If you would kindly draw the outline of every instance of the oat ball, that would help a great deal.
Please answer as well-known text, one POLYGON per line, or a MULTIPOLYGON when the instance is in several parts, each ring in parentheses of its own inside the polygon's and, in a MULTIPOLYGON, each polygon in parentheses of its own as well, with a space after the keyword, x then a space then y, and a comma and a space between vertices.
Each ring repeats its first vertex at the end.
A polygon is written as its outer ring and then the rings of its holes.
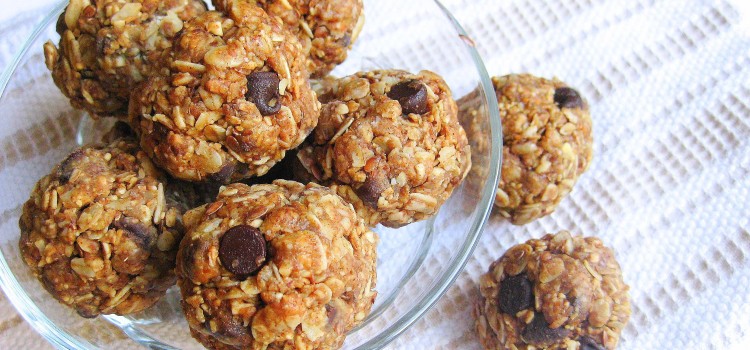
POLYGON ((619 265, 615 259, 613 251, 605 246, 597 237, 572 236, 567 230, 555 234, 548 234, 540 239, 533 239, 511 248, 499 259, 491 264, 489 271, 480 278, 480 297, 475 309, 476 325, 481 342, 485 349, 534 349, 539 350, 548 349, 611 350, 616 348, 622 330, 628 322, 631 313, 628 292, 629 287, 624 283, 619 265))
POLYGON ((291 149, 299 145, 317 124, 320 105, 309 85, 299 42, 260 8, 250 3, 242 2, 234 5, 227 15, 215 11, 207 12, 186 23, 177 38, 172 49, 173 62, 168 76, 151 78, 133 95, 130 108, 131 122, 140 136, 142 146, 155 162, 177 178, 190 181, 205 181, 226 183, 264 174, 291 149))
POLYGON ((180 246, 177 265, 178 283, 183 297, 182 306, 193 336, 209 349, 328 349, 341 347, 347 333, 368 315, 375 298, 377 236, 362 223, 351 206, 329 189, 315 184, 303 185, 293 181, 278 180, 270 184, 256 185, 232 184, 222 188, 215 202, 193 209, 185 214, 187 233, 180 246))
POLYGON ((587 102, 577 91, 558 80, 549 80, 525 74, 491 78, 498 100, 503 130, 503 152, 501 177, 494 204, 502 215, 509 218, 513 224, 521 225, 551 213, 565 196, 570 192, 581 174, 586 171, 592 158, 592 125, 587 102))
POLYGON ((44 44, 45 61, 55 83, 76 108, 87 110, 94 117, 126 114, 130 93, 133 87, 147 77, 158 73, 163 69, 165 56, 173 38, 183 28, 183 22, 207 10, 202 0, 71 0, 64 13, 59 17, 56 28, 61 37, 57 48, 50 40, 44 44))
POLYGON ((319 124, 297 155, 306 174, 300 174, 301 179, 307 177, 319 183, 330 185, 343 197, 352 203, 368 225, 373 226, 379 223, 389 227, 398 227, 433 216, 461 182, 470 168, 470 151, 464 130, 457 121, 456 104, 447 85, 442 78, 433 72, 425 71, 415 74, 397 70, 381 70, 359 73, 332 82, 320 97, 323 104, 319 124))
POLYGON ((154 304, 176 280, 173 270, 178 246, 183 233, 181 218, 185 208, 168 190, 165 177, 155 167, 133 139, 118 139, 108 144, 85 146, 72 153, 37 183, 23 209, 19 224, 21 232, 19 245, 22 257, 51 295, 62 303, 73 308, 83 317, 94 317, 100 314, 128 314, 140 311, 154 304))
POLYGON ((324 76, 345 60, 348 52, 358 37, 364 24, 365 19, 362 0, 212 0, 216 7, 221 10, 228 8, 236 1, 254 1, 271 15, 280 18, 284 23, 289 31, 298 38, 307 57, 307 69, 313 77, 320 77, 324 76))

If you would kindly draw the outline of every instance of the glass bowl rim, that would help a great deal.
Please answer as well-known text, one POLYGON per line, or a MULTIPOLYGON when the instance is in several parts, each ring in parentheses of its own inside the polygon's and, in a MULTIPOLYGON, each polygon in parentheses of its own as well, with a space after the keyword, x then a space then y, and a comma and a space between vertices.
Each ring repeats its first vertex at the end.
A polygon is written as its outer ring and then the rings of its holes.
MULTIPOLYGON (((446 271, 420 301, 391 325, 359 347, 357 349, 372 349, 386 346, 409 328, 437 303, 461 273, 473 252, 480 238, 492 209, 499 178, 502 153, 502 126, 500 120, 498 104, 491 81, 482 59, 473 42, 463 27, 440 0, 432 0, 451 23, 464 43, 471 57, 481 81, 479 86, 484 93, 484 98, 488 108, 491 140, 488 176, 482 189, 482 196, 477 205, 479 212, 472 224, 467 238, 459 248, 459 253, 454 257, 446 271)), ((0 286, 10 302, 23 318, 41 335, 56 348, 97 348, 93 344, 73 337, 53 323, 26 294, 10 269, 4 255, 0 251, 0 286)), ((69 0, 61 0, 36 26, 29 37, 15 55, 0 77, 0 98, 2 98, 12 75, 16 71, 21 60, 48 25, 54 21, 65 8, 69 0)))

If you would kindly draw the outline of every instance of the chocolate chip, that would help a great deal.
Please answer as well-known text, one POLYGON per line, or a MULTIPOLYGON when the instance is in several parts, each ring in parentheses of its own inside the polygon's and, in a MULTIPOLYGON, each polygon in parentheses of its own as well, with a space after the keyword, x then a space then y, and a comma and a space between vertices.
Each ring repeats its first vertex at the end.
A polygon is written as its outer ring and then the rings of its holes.
POLYGON ((351 43, 351 35, 347 34, 345 34, 340 40, 339 38, 339 43, 343 46, 348 48, 351 43))
POLYGON ((248 225, 238 225, 227 230, 221 238, 219 246, 219 257, 221 262, 224 267, 235 275, 246 276, 256 272, 262 265, 266 259, 266 242, 261 232, 257 229, 248 225))
POLYGON ((552 329, 545 319, 543 314, 537 312, 534 316, 533 320, 525 327, 521 335, 524 342, 539 347, 551 345, 565 338, 570 334, 570 330, 561 327, 552 329))
POLYGON ((580 344, 579 350, 606 350, 604 349, 606 348, 599 344, 591 338, 587 336, 584 336, 579 339, 578 340, 580 344))
POLYGON ((246 99, 254 103, 262 115, 266 116, 274 114, 280 110, 281 106, 279 91, 279 86, 280 80, 278 74, 274 72, 252 72, 247 78, 247 83, 248 91, 246 94, 246 99))
MULTIPOLYGON (((96 288, 96 284, 88 282, 72 270, 69 259, 59 259, 59 260, 49 263, 41 268, 40 279, 45 289, 58 299, 62 301, 73 293, 83 293, 81 295, 91 292, 96 288)), ((79 302, 70 305, 74 307, 79 315, 85 318, 92 318, 99 316, 99 311, 96 305, 92 303, 79 302)))
POLYGON ((315 182, 319 182, 324 179, 324 172, 321 165, 315 160, 314 149, 309 147, 306 147, 299 150, 294 154, 289 155, 285 158, 293 157, 290 162, 290 169, 292 173, 293 180, 303 183, 315 182))
POLYGON ((534 302, 533 286, 525 274, 508 277, 500 282, 500 287, 498 295, 498 302, 499 310, 504 313, 513 315, 532 306, 534 302))
POLYGON ((225 340, 230 340, 242 344, 247 344, 252 343, 253 339, 249 327, 244 326, 241 319, 237 319, 238 317, 234 316, 228 303, 223 303, 217 312, 212 313, 211 318, 207 317, 204 324, 207 330, 208 329, 216 330, 211 332, 220 339, 225 340), (214 327, 210 327, 213 322, 214 327))
POLYGON ((249 165, 245 163, 236 163, 235 165, 234 174, 240 175, 238 177, 242 178, 246 178, 251 176, 249 165))
POLYGON ((100 312, 99 311, 94 304, 84 304, 86 303, 82 304, 75 305, 76 313, 77 311, 78 315, 84 318, 94 318, 98 316, 100 312))
POLYGON ((348 312, 345 311, 349 308, 342 299, 337 298, 332 300, 327 304, 325 306, 327 319, 327 323, 330 327, 332 331, 336 332, 336 334, 341 334, 346 332, 347 319, 348 312))
POLYGON ((118 244, 114 245, 110 261, 113 270, 120 273, 132 275, 140 274, 145 268, 150 255, 151 249, 156 242, 157 236, 156 229, 152 227, 148 227, 135 218, 123 217, 112 223, 113 227, 121 231, 121 238, 118 244))
POLYGON ((152 130, 150 134, 153 137, 157 140, 166 140, 170 130, 169 128, 161 123, 153 121, 152 126, 152 130))
POLYGON ((84 156, 84 152, 83 149, 78 149, 72 153, 61 162, 57 170, 56 174, 60 183, 65 184, 69 181, 75 168, 73 163, 84 156))
POLYGON ((236 167, 234 163, 228 163, 221 168, 218 172, 206 175, 206 182, 211 183, 216 183, 223 184, 228 183, 232 176, 234 172, 236 167))
POLYGON ((112 227, 124 231, 124 235, 141 249, 148 250, 150 246, 154 243, 155 237, 149 233, 149 228, 136 219, 124 217, 112 223, 112 227))
POLYGON ((100 57, 104 55, 110 54, 112 44, 115 40, 110 36, 101 36, 97 35, 95 43, 96 51, 100 57))
POLYGON ((185 245, 180 248, 180 254, 177 254, 176 258, 177 258, 176 264, 181 270, 184 276, 189 276, 189 278, 194 278, 197 276, 202 276, 199 278, 204 278, 209 279, 218 277, 219 275, 218 271, 213 270, 206 272, 205 265, 201 264, 195 263, 194 259, 203 259, 204 256, 208 256, 208 252, 211 248, 211 243, 207 240, 189 240, 185 245))
POLYGON ((554 101, 559 108, 583 108, 584 104, 583 100, 579 93, 575 89, 568 87, 562 87, 555 90, 554 97, 554 101))
POLYGON ((387 176, 382 173, 368 173, 366 179, 359 187, 355 189, 355 192, 364 204, 372 208, 377 209, 379 199, 383 191, 389 187, 389 182, 387 176))
POLYGON ((226 146, 233 150, 237 152, 245 153, 250 151, 254 148, 253 144, 246 142, 246 141, 241 132, 239 132, 235 129, 232 128, 232 130, 227 132, 227 135, 225 141, 226 146))
POLYGON ((421 114, 425 113, 429 110, 427 104, 427 94, 426 87, 420 82, 416 80, 407 80, 399 83, 393 86, 387 94, 388 97, 399 102, 402 108, 403 114, 421 114))
POLYGON ((62 14, 58 17, 55 28, 57 33, 61 35, 67 30, 67 26, 64 18, 67 11, 67 5, 66 7, 62 14))
MULTIPOLYGON (((572 310, 570 318, 571 322, 576 322, 581 320, 585 320, 588 316, 590 307, 589 308, 591 301, 590 288, 587 294, 584 290, 584 292, 580 292, 576 291, 576 287, 574 287, 574 290, 569 292, 566 296, 572 310)), ((578 289, 582 290, 584 286, 579 284, 578 289)))

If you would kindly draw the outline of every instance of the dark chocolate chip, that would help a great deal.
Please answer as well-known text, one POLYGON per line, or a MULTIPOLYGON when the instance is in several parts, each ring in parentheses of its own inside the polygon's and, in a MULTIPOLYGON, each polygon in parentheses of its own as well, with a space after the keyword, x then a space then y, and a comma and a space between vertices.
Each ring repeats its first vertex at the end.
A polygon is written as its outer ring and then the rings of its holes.
POLYGON ((351 44, 351 35, 347 34, 346 34, 339 40, 339 42, 342 46, 347 47, 351 44))
POLYGON ((235 170, 236 166, 234 163, 228 163, 221 168, 218 172, 210 174, 206 176, 206 182, 210 183, 214 183, 223 184, 228 183, 232 176, 235 170))
POLYGON ((111 266, 115 272, 131 275, 137 275, 144 271, 152 249, 156 242, 157 236, 156 229, 145 225, 135 218, 123 217, 112 223, 111 226, 121 231, 121 238, 118 244, 112 245, 111 266))
POLYGON ((403 114, 421 114, 425 113, 429 110, 427 104, 427 94, 426 87, 420 82, 416 80, 407 80, 399 83, 393 86, 387 94, 388 97, 399 102, 402 108, 403 114))
POLYGON ((237 152, 245 153, 250 151, 255 147, 250 143, 246 142, 241 133, 234 129, 233 129, 229 132, 228 132, 225 140, 225 144, 231 149, 237 152))
POLYGON ((589 306, 591 302, 591 295, 585 292, 578 291, 578 289, 582 290, 585 288, 582 284, 574 287, 574 289, 566 294, 569 303, 572 309, 570 321, 572 322, 576 322, 581 320, 585 320, 588 316, 589 312, 589 306))
MULTIPOLYGON (((70 259, 62 258, 58 260, 47 264, 42 267, 39 276, 44 288, 51 293, 52 296, 62 301, 74 291, 74 293, 83 293, 81 295, 92 292, 96 287, 96 283, 91 283, 77 274, 70 266, 70 259)), ((82 317, 91 318, 98 316, 99 312, 97 306, 93 303, 79 302, 71 305, 82 317)), ((72 255, 71 259, 77 257, 72 255)))
POLYGON ((113 42, 113 38, 109 36, 102 36, 98 35, 97 34, 95 43, 96 51, 100 56, 102 55, 109 54, 106 52, 112 52, 111 47, 113 42))
POLYGON ((578 340, 580 344, 579 350, 607 350, 603 346, 599 344, 591 338, 587 336, 584 336, 579 339, 578 340))
POLYGON ((161 123, 154 121, 152 124, 152 130, 150 134, 153 137, 157 140, 161 141, 166 139, 169 133, 170 129, 166 126, 161 123))
POLYGON ((525 327, 521 335, 524 342, 539 347, 551 345, 565 338, 570 334, 570 330, 561 327, 559 328, 549 328, 549 325, 545 319, 543 314, 537 312, 534 316, 533 320, 525 327))
POLYGON ((336 319, 337 319, 339 314, 339 310, 335 307, 330 304, 330 303, 325 305, 326 313, 328 320, 329 324, 334 323, 336 319))
POLYGON ((287 158, 292 157, 290 163, 290 169, 294 180, 302 183, 319 182, 324 179, 324 172, 321 165, 315 160, 314 151, 312 147, 306 147, 301 149, 300 149, 294 154, 288 155, 287 158))
POLYGON ((124 217, 112 223, 112 227, 125 231, 125 236, 136 244, 140 249, 148 250, 149 248, 154 242, 155 237, 149 233, 149 230, 146 226, 136 219, 124 217))
POLYGON ((248 90, 246 94, 246 99, 254 103, 262 115, 266 116, 274 114, 280 110, 281 106, 279 91, 279 86, 280 80, 278 74, 274 72, 252 72, 247 78, 247 84, 248 90))
POLYGON ((234 316, 228 303, 224 303, 217 312, 212 313, 211 318, 207 317, 204 324, 206 328, 212 330, 213 335, 229 344, 238 343, 236 344, 251 343, 253 341, 250 329, 244 326, 241 320, 238 320, 239 317, 234 316), (212 322, 215 326, 211 326, 212 322))
POLYGON ((534 302, 533 286, 524 273, 520 275, 508 277, 500 282, 500 287, 498 295, 498 305, 501 312, 512 315, 517 313, 532 306, 534 302))
POLYGON ((330 326, 331 330, 338 334, 342 334, 346 332, 347 318, 348 313, 342 311, 342 307, 345 311, 346 309, 345 302, 340 299, 334 299, 325 305, 327 320, 327 324, 330 326))
POLYGON ((555 90, 554 97, 554 101, 559 108, 583 108, 584 104, 583 100, 579 93, 575 89, 568 87, 562 87, 555 90))
POLYGON ((244 163, 236 163, 235 165, 234 174, 238 174, 240 178, 246 178, 253 175, 250 174, 250 169, 248 164, 244 163))
POLYGON ((62 14, 58 17, 55 28, 57 33, 61 35, 67 30, 67 26, 64 18, 67 11, 67 5, 66 7, 62 14))
POLYGON ((76 311, 78 315, 84 318, 94 318, 98 316, 100 312, 97 309, 95 305, 91 304, 87 304, 83 303, 85 304, 79 304, 75 306, 76 311))
POLYGON ((388 178, 385 174, 372 173, 368 174, 366 179, 359 187, 355 189, 355 192, 364 204, 374 209, 378 209, 378 201, 383 191, 388 188, 389 184, 388 178))
POLYGON ((243 276, 249 275, 257 271, 266 260, 266 242, 261 232, 257 229, 248 225, 238 225, 227 230, 221 238, 219 246, 219 257, 222 264, 226 269, 236 275, 243 276))
MULTIPOLYGON (((176 257, 176 264, 181 269, 184 276, 195 276, 199 275, 204 276, 205 271, 202 271, 203 265, 194 263, 194 259, 203 259, 204 256, 208 256, 208 252, 211 247, 209 240, 190 240, 189 242, 179 249, 179 252, 176 257)), ((213 277, 217 277, 219 274, 212 271, 208 276, 213 277)))
POLYGON ((56 174, 60 183, 65 184, 69 181, 75 167, 73 163, 84 156, 84 152, 83 149, 78 149, 72 153, 66 158, 62 161, 57 170, 56 174))

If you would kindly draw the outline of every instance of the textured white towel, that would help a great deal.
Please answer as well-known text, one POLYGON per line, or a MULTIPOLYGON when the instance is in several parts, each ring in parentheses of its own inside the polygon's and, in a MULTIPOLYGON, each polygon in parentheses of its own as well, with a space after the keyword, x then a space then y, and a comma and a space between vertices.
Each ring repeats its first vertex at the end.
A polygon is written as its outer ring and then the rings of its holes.
POLYGON ((475 40, 491 75, 526 72, 548 77, 556 76, 581 90, 591 103, 595 142, 593 165, 553 215, 522 227, 512 226, 494 214, 467 268, 439 303, 391 346, 406 349, 479 349, 470 310, 475 300, 478 276, 511 245, 565 228, 575 233, 598 236, 615 249, 631 292, 633 315, 624 333, 619 349, 747 349, 750 345, 750 196, 750 21, 747 0, 738 0, 739 8, 726 1, 671 0, 516 0, 512 1, 478 0, 449 2, 449 6, 475 40))
MULTIPOLYGON (((526 72, 548 77, 555 76, 578 88, 590 103, 594 122, 595 150, 593 164, 553 215, 518 228, 493 215, 476 251, 456 283, 426 316, 388 347, 395 349, 479 349, 471 315, 479 275, 511 245, 564 228, 578 234, 597 235, 615 249, 631 291, 633 314, 623 336, 620 349, 747 349, 750 344, 750 100, 750 12, 725 0, 445 0, 474 39, 492 75, 526 72)), ((0 348, 39 348, 48 346, 11 312, 6 300, 0 300, 0 348)), ((6 67, 12 55, 40 17, 37 12, 0 23, 0 67, 6 67)), ((747 8, 747 0, 736 0, 738 4, 747 8)), ((1 111, 5 119, 14 111, 1 111)))

